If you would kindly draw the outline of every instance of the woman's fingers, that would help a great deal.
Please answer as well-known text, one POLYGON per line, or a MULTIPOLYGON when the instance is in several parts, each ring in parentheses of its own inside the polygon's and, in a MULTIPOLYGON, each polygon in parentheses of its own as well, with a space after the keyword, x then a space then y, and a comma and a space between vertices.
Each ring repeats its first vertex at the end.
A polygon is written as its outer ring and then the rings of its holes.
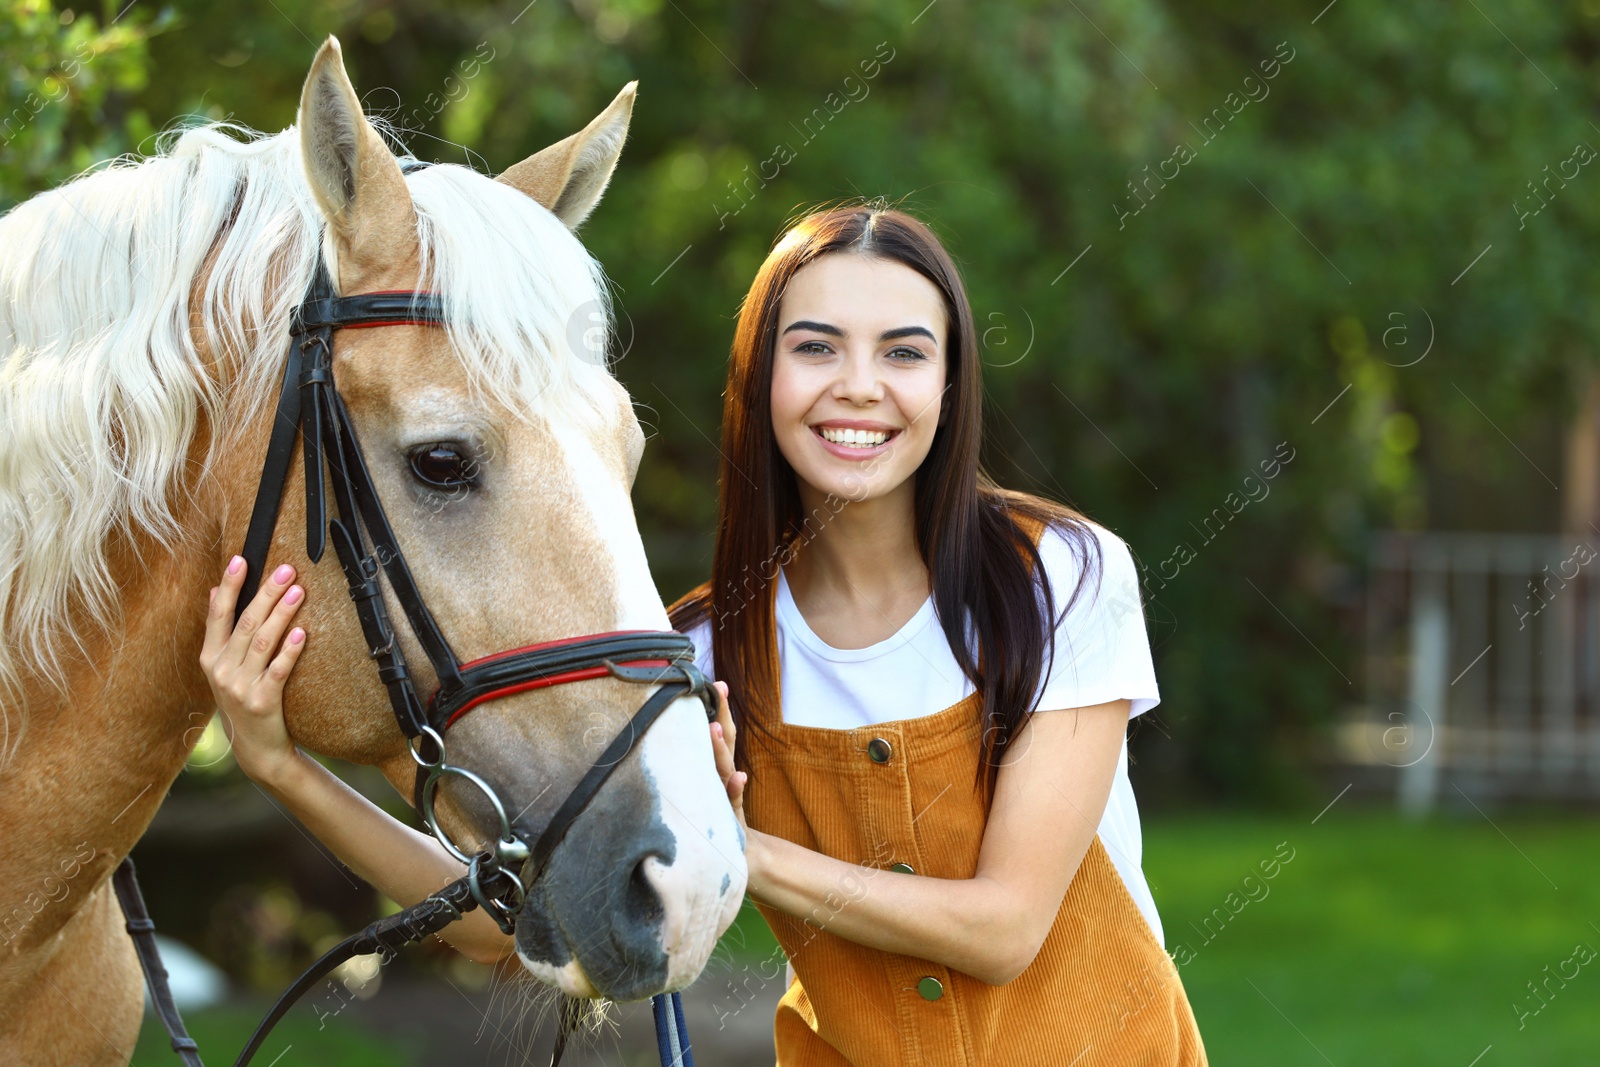
POLYGON ((283 592, 250 642, 242 666, 248 674, 259 675, 266 671, 268 664, 277 654, 284 635, 304 599, 304 588, 297 584, 291 584, 283 592))
POLYGON ((732 749, 727 744, 719 722, 711 725, 716 764, 719 777, 724 783, 726 792, 736 811, 741 808, 743 790, 748 777, 747 773, 735 770, 732 749))
POLYGON ((233 631, 233 614, 238 592, 243 582, 246 569, 243 557, 234 556, 226 568, 219 584, 212 590, 200 663, 208 671, 226 645, 233 631))
POLYGON ((715 764, 720 779, 727 782, 734 769, 733 758, 731 748, 727 745, 721 722, 712 722, 710 726, 715 764))
POLYGON ((280 649, 265 671, 267 677, 277 684, 280 692, 305 646, 306 631, 298 626, 290 630, 280 649))
POLYGON ((727 686, 725 682, 718 681, 713 683, 718 695, 718 715, 717 720, 722 726, 726 741, 731 751, 736 747, 737 729, 733 721, 727 699, 727 686))
POLYGON ((724 682, 713 682, 718 695, 718 716, 711 726, 715 759, 719 777, 724 781, 727 793, 736 810, 742 812, 742 794, 749 775, 736 769, 733 753, 737 734, 726 698, 727 688, 724 682))
MULTIPOLYGON (((224 649, 221 658, 224 666, 241 665, 253 649, 258 632, 268 623, 278 602, 291 585, 295 574, 295 569, 285 562, 264 578, 254 598, 241 614, 224 649)), ((277 645, 275 640, 268 649, 257 653, 257 674, 277 645)))
POLYGON ((714 689, 717 694, 717 716, 712 722, 710 728, 713 740, 713 749, 719 777, 726 782, 734 771, 731 715, 727 706, 725 685, 720 682, 712 682, 714 689))

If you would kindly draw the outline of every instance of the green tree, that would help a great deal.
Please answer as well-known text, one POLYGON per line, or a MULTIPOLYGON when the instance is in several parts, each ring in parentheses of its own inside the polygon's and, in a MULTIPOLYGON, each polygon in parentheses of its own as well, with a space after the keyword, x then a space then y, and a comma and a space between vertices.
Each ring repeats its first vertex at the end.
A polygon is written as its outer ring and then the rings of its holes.
POLYGON ((68 8, 58 10, 46 0, 12 0, 0 18, 0 169, 0 211, 97 163, 139 146, 154 132, 146 112, 130 102, 146 87, 149 75, 148 38, 174 24, 172 12, 125 11, 121 17, 107 4, 104 17, 68 8))
MULTIPOLYGON (((796 208, 851 194, 886 195, 933 222, 962 264, 979 318, 990 394, 988 463, 1002 481, 1067 499, 1126 537, 1143 563, 1163 704, 1135 738, 1142 791, 1168 782, 1190 794, 1277 800, 1302 792, 1325 724, 1362 696, 1360 582, 1368 530, 1384 526, 1552 529, 1557 519, 1560 428, 1593 361, 1596 215, 1593 106, 1600 5, 1552 6, 1514 0, 1445 9, 1349 0, 1303 5, 1050 0, 818 0, 796 4, 694 0, 472 0, 446 7, 409 0, 281 0, 251 11, 178 0, 184 29, 148 41, 156 78, 85 103, 71 151, 42 143, 0 173, 5 190, 28 190, 144 137, 143 119, 97 102, 137 103, 160 124, 191 114, 276 130, 292 121, 304 70, 323 35, 336 32, 369 110, 388 118, 417 155, 498 170, 580 127, 632 78, 641 89, 623 165, 583 236, 613 277, 621 318, 618 371, 654 432, 635 493, 659 585, 669 599, 704 577, 710 561, 721 384, 738 301, 770 243, 796 208)), ((35 29, 28 76, 42 80, 60 65, 75 26, 35 29)))

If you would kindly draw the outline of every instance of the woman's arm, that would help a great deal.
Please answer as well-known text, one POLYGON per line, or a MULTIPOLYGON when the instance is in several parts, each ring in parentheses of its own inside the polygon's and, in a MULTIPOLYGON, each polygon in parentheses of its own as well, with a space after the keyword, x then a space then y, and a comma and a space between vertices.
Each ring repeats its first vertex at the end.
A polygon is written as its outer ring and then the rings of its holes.
MULTIPOLYGON (((466 868, 446 852, 437 840, 397 821, 318 762, 302 753, 279 777, 259 782, 267 791, 284 803, 309 831, 330 848, 348 866, 387 897, 407 907, 465 875, 466 868)), ((440 937, 474 962, 492 964, 513 952, 513 941, 480 908, 442 929, 440 937)))
MULTIPOLYGON (((1131 703, 1125 699, 1077 709, 1035 712, 1009 749, 1000 769, 974 878, 958 880, 895 873, 837 860, 769 834, 747 831, 748 892, 759 900, 799 919, 831 914, 824 927, 831 933, 866 946, 934 961, 998 986, 1014 979, 1033 961, 1047 936, 1073 878, 1097 830, 1110 792, 1131 703)), ((747 777, 733 771, 731 747, 736 732, 724 704, 713 734, 719 770, 733 792, 741 793, 747 777)), ((743 822, 742 795, 734 806, 743 822)))
MULTIPOLYGON (((284 565, 262 582, 259 592, 234 627, 231 621, 246 567, 236 556, 212 593, 200 662, 210 682, 241 769, 287 808, 354 871, 391 899, 407 907, 459 878, 466 870, 435 839, 400 823, 295 746, 285 727, 282 711, 282 688, 307 641, 303 628, 287 629, 305 596, 289 565, 284 565)), ((464 955, 480 963, 493 963, 511 953, 514 943, 482 911, 473 911, 439 935, 464 955)))

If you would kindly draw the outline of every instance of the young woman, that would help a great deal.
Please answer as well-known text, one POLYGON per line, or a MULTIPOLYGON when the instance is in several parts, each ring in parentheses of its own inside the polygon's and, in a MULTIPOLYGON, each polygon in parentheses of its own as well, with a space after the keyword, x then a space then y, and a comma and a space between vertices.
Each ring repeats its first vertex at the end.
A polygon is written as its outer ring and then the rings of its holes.
MULTIPOLYGON (((1207 1059, 1143 874, 1138 816, 1127 776, 1126 723, 1159 701, 1132 558, 1121 539, 1065 506, 997 487, 979 467, 983 395, 972 313, 956 267, 930 230, 911 216, 872 202, 813 212, 787 230, 761 267, 741 309, 725 394, 718 532, 711 580, 672 606, 673 625, 693 636, 701 665, 727 700, 711 731, 719 769, 745 828, 750 895, 779 938, 793 975, 777 1011, 775 1038, 779 1067, 900 1064, 1191 1065, 1207 1059)), ((294 629, 276 660, 249 663, 222 621, 208 647, 208 667, 242 767, 314 813, 313 829, 339 850, 361 848, 357 870, 396 899, 417 899, 457 874, 437 847, 393 823, 377 845, 356 840, 388 817, 297 762, 273 703, 305 637, 294 629)), ((492 959, 499 932, 486 920, 452 933, 468 954, 492 959)), ((237 577, 227 575, 218 594, 230 615, 237 577)), ((263 598, 282 597, 289 575, 263 584, 263 598)), ((273 612, 281 635, 296 605, 273 612)))

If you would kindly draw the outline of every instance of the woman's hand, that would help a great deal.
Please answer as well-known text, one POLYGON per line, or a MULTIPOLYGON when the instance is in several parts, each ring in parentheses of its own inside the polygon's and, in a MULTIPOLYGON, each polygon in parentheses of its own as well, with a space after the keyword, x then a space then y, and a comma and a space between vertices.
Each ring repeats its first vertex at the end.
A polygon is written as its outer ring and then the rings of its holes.
POLYGON ((732 808, 740 825, 748 836, 749 830, 745 817, 743 805, 744 789, 750 776, 745 772, 735 770, 733 753, 737 735, 727 701, 727 685, 720 681, 712 682, 717 694, 718 716, 710 725, 716 766, 720 778, 724 781, 732 808))
POLYGON ((213 691, 237 764, 249 777, 265 784, 279 780, 303 758, 289 736, 283 717, 282 688, 305 646, 306 633, 301 627, 287 628, 304 599, 304 589, 293 583, 295 568, 285 563, 263 581, 254 599, 233 626, 234 610, 246 570, 243 558, 234 556, 217 587, 213 588, 200 662, 213 691))

